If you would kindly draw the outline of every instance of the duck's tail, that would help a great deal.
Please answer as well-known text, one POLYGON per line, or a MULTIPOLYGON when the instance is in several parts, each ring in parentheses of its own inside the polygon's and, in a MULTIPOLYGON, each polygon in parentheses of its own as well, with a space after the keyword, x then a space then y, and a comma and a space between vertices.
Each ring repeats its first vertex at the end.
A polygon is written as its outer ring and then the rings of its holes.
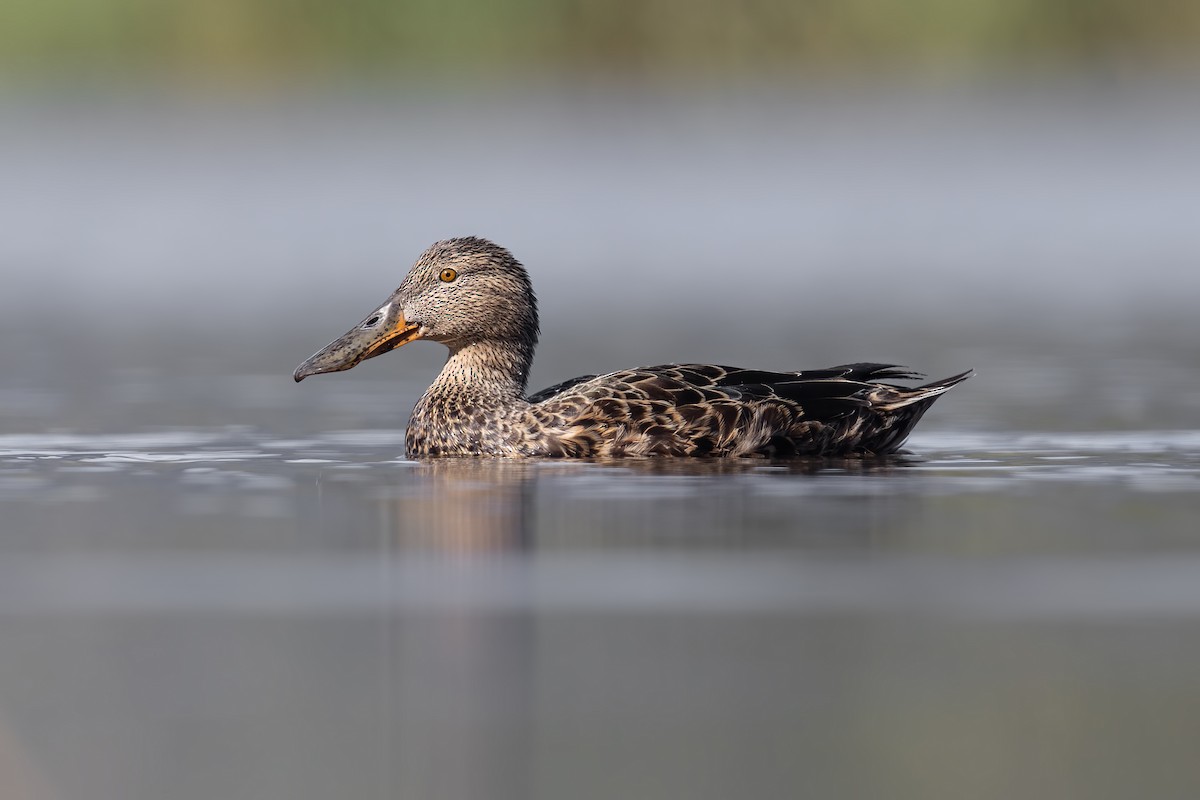
POLYGON ((974 375, 973 369, 968 371, 914 388, 903 388, 897 387, 897 395, 886 402, 880 404, 876 407, 882 411, 894 411, 923 402, 926 406, 935 398, 974 375))
POLYGON ((951 377, 913 388, 882 384, 872 393, 870 405, 879 416, 875 418, 883 424, 864 438, 860 446, 863 451, 878 454, 894 453, 901 447, 914 427, 938 397, 956 385, 971 377, 974 373, 970 370, 951 377))

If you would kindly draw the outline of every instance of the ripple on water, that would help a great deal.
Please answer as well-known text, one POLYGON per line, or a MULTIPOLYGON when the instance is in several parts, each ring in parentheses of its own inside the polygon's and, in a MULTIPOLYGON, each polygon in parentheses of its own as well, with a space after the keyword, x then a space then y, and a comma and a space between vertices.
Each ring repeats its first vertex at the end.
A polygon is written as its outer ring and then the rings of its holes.
POLYGON ((117 464, 162 463, 169 464, 204 463, 238 461, 275 458, 278 454, 247 451, 201 451, 199 452, 169 453, 121 452, 80 458, 81 462, 117 464))
POLYGON ((0 435, 0 453, 11 452, 59 452, 63 454, 86 452, 134 451, 168 448, 173 449, 195 447, 212 444, 229 438, 228 432, 216 432, 173 430, 168 431, 119 434, 102 434, 98 435, 55 433, 45 434, 18 434, 0 435))
POLYGON ((971 432, 924 432, 910 440, 910 449, 932 452, 959 452, 984 451, 1051 454, 1095 452, 1122 453, 1152 453, 1168 451, 1187 451, 1200 454, 1200 430, 1176 430, 1152 431, 1111 431, 1070 433, 1050 432, 975 433, 971 432))
MULTIPOLYGON (((912 439, 909 455, 877 461, 779 462, 694 460, 590 462, 477 460, 414 462, 402 458, 403 430, 322 432, 305 438, 283 439, 245 428, 92 435, 63 433, 0 436, 0 464, 33 465, 40 478, 11 478, 0 486, 8 497, 45 490, 46 474, 81 476, 120 472, 136 477, 139 466, 158 476, 171 467, 201 468, 232 464, 257 465, 223 481, 253 491, 249 475, 261 476, 273 486, 292 485, 291 471, 352 470, 377 474, 384 466, 414 471, 400 486, 388 478, 383 489, 399 494, 424 491, 422 480, 440 477, 483 485, 526 480, 533 476, 555 482, 558 490, 575 497, 605 500, 679 498, 714 489, 780 496, 894 494, 936 494, 1010 491, 1017 486, 1044 486, 1118 484, 1134 492, 1186 492, 1200 489, 1200 430, 1079 433, 993 432, 927 432, 912 439)), ((188 472, 183 482, 195 486, 207 481, 188 472)))

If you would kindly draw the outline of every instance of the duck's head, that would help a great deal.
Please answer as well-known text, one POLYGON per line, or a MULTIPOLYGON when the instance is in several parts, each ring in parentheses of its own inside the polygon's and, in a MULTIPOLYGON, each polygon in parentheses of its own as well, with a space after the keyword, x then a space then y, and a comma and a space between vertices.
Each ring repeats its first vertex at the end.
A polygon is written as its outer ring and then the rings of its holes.
POLYGON ((436 242, 422 254, 396 291, 356 326, 305 361, 293 373, 297 382, 310 375, 346 370, 367 359, 378 356, 417 339, 428 339, 446 344, 453 351, 481 342, 489 342, 530 355, 539 335, 536 302, 527 272, 508 250, 482 238, 467 237, 436 242))

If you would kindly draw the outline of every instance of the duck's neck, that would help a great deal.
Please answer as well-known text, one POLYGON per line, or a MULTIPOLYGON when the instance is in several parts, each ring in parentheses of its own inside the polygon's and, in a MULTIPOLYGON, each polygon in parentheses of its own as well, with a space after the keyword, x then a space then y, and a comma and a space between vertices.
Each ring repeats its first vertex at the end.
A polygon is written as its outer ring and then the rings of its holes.
POLYGON ((425 396, 428 400, 453 399, 457 404, 468 401, 483 405, 506 405, 523 400, 532 358, 532 347, 522 342, 498 341, 487 341, 452 347, 448 360, 425 396))

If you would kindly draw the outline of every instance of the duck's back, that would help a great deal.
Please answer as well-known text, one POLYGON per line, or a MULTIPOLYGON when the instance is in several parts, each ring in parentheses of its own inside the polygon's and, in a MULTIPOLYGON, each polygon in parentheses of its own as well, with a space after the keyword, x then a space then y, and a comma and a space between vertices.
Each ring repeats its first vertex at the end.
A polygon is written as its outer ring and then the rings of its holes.
POLYGON ((863 363, 799 372, 773 372, 697 364, 672 364, 573 379, 530 396, 530 455, 593 456, 664 455, 687 456, 765 456, 882 454, 896 451, 936 397, 969 376, 970 372, 913 389, 881 382, 920 377, 901 366, 863 363))

